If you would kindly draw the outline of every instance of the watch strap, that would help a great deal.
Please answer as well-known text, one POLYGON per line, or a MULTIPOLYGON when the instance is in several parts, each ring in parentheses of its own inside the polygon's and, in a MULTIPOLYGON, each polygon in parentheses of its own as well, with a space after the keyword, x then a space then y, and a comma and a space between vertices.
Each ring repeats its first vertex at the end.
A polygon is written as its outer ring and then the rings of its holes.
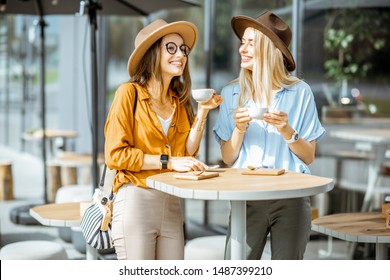
POLYGON ((289 144, 297 142, 299 140, 299 136, 297 132, 297 131, 294 130, 294 131, 290 139, 286 140, 285 140, 287 144, 289 144))

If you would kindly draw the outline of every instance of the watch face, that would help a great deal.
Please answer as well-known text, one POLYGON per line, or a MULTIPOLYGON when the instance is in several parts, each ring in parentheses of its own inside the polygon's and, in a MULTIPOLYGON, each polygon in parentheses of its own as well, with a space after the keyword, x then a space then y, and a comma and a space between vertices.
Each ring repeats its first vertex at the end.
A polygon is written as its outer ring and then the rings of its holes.
POLYGON ((299 137, 298 133, 295 133, 294 138, 295 141, 297 141, 299 137))
POLYGON ((162 165, 162 169, 167 169, 167 167, 169 156, 165 154, 164 154, 160 156, 160 161, 162 165))

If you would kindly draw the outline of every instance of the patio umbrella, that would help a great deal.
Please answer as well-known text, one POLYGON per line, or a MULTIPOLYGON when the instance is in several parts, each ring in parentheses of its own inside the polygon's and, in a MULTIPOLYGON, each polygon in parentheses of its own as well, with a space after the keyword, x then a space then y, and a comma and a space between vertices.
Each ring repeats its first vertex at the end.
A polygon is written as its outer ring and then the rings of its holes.
MULTIPOLYGON (((98 101, 97 83, 98 79, 97 74, 97 64, 96 41, 97 24, 96 19, 97 14, 103 15, 142 16, 146 16, 150 14, 164 9, 179 8, 198 6, 197 4, 182 0, 147 0, 104 0, 100 1, 90 0, 14 0, 0 0, 0 14, 18 14, 35 15, 39 16, 40 44, 40 83, 41 117, 41 128, 45 132, 46 124, 46 118, 45 113, 46 109, 45 94, 45 24, 44 15, 59 15, 83 13, 88 13, 91 32, 91 42, 92 96, 92 178, 93 189, 97 187, 98 175, 98 168, 97 157, 98 153, 97 116, 98 101)), ((48 202, 47 193, 47 176, 46 163, 47 159, 46 144, 46 136, 43 132, 42 143, 42 157, 44 168, 44 199, 46 204, 48 202)))

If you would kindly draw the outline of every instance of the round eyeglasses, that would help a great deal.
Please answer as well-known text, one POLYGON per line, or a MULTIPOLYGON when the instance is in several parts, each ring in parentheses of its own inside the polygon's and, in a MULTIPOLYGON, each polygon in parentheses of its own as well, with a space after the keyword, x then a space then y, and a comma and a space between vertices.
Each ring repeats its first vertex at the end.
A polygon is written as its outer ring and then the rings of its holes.
POLYGON ((176 53, 178 48, 180 48, 181 51, 185 57, 189 57, 188 56, 190 52, 190 48, 187 45, 183 44, 178 47, 174 42, 167 42, 169 43, 165 44, 167 52, 172 55, 176 53))

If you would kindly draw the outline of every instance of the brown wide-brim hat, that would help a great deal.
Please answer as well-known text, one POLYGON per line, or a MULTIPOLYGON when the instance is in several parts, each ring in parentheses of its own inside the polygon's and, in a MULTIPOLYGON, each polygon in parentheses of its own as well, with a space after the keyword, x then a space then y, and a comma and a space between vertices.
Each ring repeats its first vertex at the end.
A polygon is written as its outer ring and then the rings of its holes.
POLYGON ((137 35, 135 39, 135 48, 128 61, 128 72, 131 77, 134 73, 136 68, 147 51, 153 44, 161 38, 167 35, 172 33, 176 33, 180 35, 183 39, 184 43, 189 47, 191 51, 197 40, 198 35, 198 31, 197 27, 193 24, 189 22, 185 21, 177 21, 172 23, 168 23, 161 19, 157 19, 142 29, 137 35))
POLYGON ((251 27, 256 29, 260 31, 272 40, 275 45, 282 53, 285 59, 285 66, 289 71, 293 71, 296 67, 294 59, 288 47, 289 47, 292 37, 292 33, 290 28, 284 21, 274 14, 268 11, 267 11, 255 19, 247 16, 237 16, 233 17, 231 21, 231 25, 236 35, 241 39, 244 33, 246 28, 251 27))

